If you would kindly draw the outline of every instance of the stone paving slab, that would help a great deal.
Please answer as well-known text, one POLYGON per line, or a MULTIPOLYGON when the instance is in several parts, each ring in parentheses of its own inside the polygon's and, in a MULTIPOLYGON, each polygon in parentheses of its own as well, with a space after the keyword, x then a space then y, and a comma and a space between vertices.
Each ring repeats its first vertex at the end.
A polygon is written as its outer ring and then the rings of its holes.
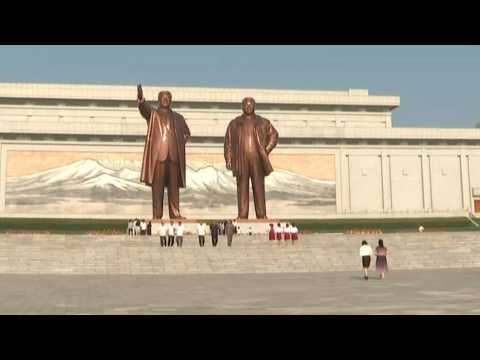
POLYGON ((239 274, 141 275, 110 275, 106 274, 88 275, 28 275, 6 274, 0 275, 0 314, 243 314, 480 314, 480 308, 480 269, 456 269, 452 270, 393 271, 387 274, 386 280, 380 280, 374 275, 367 281, 361 280, 359 272, 304 273, 300 271, 272 274, 239 274))

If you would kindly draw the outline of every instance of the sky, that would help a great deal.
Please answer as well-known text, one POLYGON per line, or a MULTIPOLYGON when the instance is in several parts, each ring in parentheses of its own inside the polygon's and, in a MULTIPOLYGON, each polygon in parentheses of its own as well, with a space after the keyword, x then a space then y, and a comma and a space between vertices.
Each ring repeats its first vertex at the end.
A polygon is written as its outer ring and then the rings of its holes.
POLYGON ((234 45, 130 46, 106 46, 52 45, 10 46, 0 45, 0 82, 15 82, 126 85, 187 86, 277 89, 333 90, 368 89, 371 95, 389 95, 400 96, 400 107, 393 112, 393 126, 398 127, 474 127, 480 120, 480 46, 362 46, 323 46, 319 45, 303 46, 234 45))

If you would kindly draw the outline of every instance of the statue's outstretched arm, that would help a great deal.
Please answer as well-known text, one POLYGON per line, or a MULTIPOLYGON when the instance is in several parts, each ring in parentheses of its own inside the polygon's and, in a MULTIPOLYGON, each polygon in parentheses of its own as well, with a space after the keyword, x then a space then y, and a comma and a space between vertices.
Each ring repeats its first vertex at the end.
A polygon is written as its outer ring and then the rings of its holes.
POLYGON ((145 120, 149 121, 152 110, 152 109, 146 102, 144 98, 142 100, 138 100, 138 106, 140 113, 145 120))
POLYGON ((143 118, 144 117, 148 122, 150 119, 151 111, 152 111, 151 107, 147 104, 143 95, 143 90, 141 85, 139 84, 137 87, 137 97, 138 107, 140 112, 143 118))

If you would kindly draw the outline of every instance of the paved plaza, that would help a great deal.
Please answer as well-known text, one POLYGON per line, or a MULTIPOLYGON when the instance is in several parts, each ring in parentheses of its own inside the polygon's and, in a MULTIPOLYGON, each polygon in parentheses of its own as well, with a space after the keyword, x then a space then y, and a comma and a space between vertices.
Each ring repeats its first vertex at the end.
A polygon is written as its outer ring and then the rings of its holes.
POLYGON ((0 314, 229 314, 480 314, 480 269, 413 270, 401 270, 389 272, 385 281, 378 280, 376 274, 368 281, 360 280, 360 272, 254 274, 122 275, 20 275, 6 274, 0 275, 0 314))

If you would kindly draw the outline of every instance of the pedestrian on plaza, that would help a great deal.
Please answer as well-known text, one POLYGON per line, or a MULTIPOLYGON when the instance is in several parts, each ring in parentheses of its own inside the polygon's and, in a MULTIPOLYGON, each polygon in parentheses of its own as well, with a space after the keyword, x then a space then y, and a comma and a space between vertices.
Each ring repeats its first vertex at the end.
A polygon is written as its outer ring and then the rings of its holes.
POLYGON ((269 238, 267 239, 271 240, 275 240, 275 231, 274 226, 273 224, 269 224, 270 228, 269 233, 269 238))
POLYGON ((368 280, 368 269, 370 265, 372 253, 372 248, 368 245, 367 241, 363 240, 360 249, 360 256, 362 260, 362 264, 363 270, 364 280, 368 280))
POLYGON ((218 242, 218 237, 220 230, 220 225, 217 223, 213 223, 211 229, 212 246, 215 247, 217 246, 218 242))
POLYGON ((286 241, 291 240, 291 228, 289 223, 287 223, 284 230, 284 240, 286 241))
POLYGON ((278 241, 282 240, 282 228, 280 223, 277 223, 276 227, 275 228, 276 238, 278 241))
POLYGON ((235 233, 235 227, 232 221, 230 220, 229 220, 226 226, 227 245, 229 247, 231 247, 232 244, 233 236, 235 233))
POLYGON ((387 256, 387 249, 384 245, 382 239, 379 239, 378 244, 375 251, 376 259, 376 269, 380 274, 380 279, 382 279, 383 280, 385 276, 385 272, 388 271, 387 256))
POLYGON ((239 234, 240 232, 240 225, 238 224, 236 219, 235 218, 232 222, 232 223, 234 227, 234 232, 235 234, 239 234))
POLYGON ((166 247, 167 245, 167 231, 168 229, 166 225, 163 221, 161 221, 158 232, 160 236, 160 243, 161 247, 166 247))
POLYGON ((170 221, 170 223, 168 226, 167 232, 168 236, 168 247, 173 247, 174 243, 175 235, 175 231, 174 222, 172 221, 170 221))
POLYGON ((135 224, 134 229, 134 235, 136 236, 141 234, 141 223, 139 219, 137 218, 134 223, 135 224))
POLYGON ((296 243, 294 242, 298 240, 298 229, 296 225, 292 223, 291 232, 292 245, 293 245, 296 243))
POLYGON ((140 223, 141 236, 142 235, 146 235, 147 225, 145 219, 142 219, 140 223))
POLYGON ((206 227, 204 223, 199 223, 197 226, 197 233, 200 247, 203 247, 205 243, 205 239, 206 227))
POLYGON ((133 236, 134 232, 134 223, 132 219, 130 219, 128 220, 127 231, 127 235, 129 236, 133 236))
POLYGON ((152 234, 152 224, 150 220, 147 225, 147 235, 151 236, 152 234))
POLYGON ((184 226, 181 221, 180 221, 176 227, 175 228, 175 237, 177 245, 177 247, 182 247, 183 243, 183 240, 184 226))

